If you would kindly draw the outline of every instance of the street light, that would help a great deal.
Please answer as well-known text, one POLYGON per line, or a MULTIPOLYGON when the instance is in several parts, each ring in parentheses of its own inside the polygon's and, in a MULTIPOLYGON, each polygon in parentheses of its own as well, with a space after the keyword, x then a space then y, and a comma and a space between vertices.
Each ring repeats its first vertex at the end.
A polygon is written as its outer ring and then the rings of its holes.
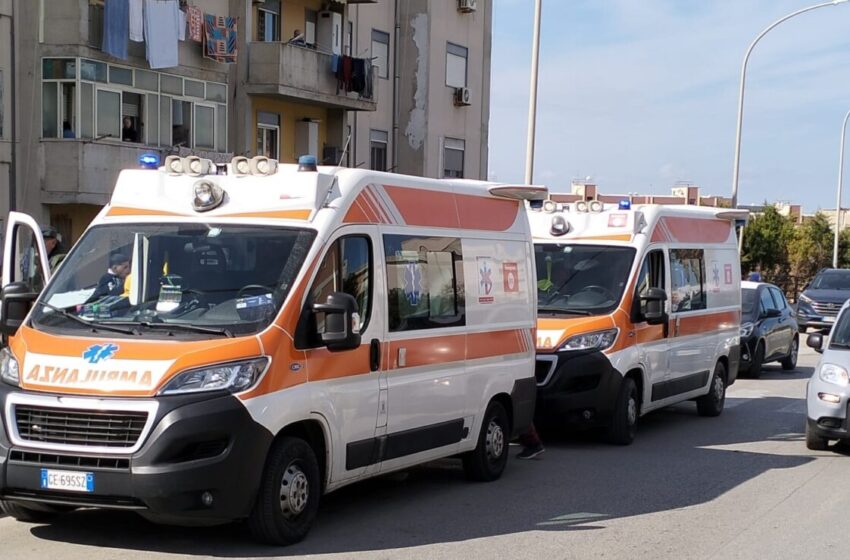
POLYGON ((537 91, 537 81, 539 54, 540 30, 542 4, 542 0, 535 0, 535 18, 533 32, 532 60, 531 67, 529 108, 525 182, 527 184, 531 184, 533 179, 533 167, 535 135, 537 91))
POLYGON ((834 237, 833 258, 833 268, 838 268, 838 260, 839 240, 841 225, 841 210, 843 183, 844 151, 847 122, 850 117, 850 111, 848 111, 844 118, 841 131, 840 143, 839 162, 838 179, 836 199, 836 217, 834 237))
POLYGON ((747 63, 750 55, 754 47, 767 33, 780 24, 789 19, 796 16, 818 8, 843 4, 849 0, 833 0, 831 1, 822 3, 804 8, 787 15, 773 23, 761 32, 752 42, 746 52, 743 60, 741 72, 739 94, 736 137, 732 193, 732 207, 737 208, 737 202, 741 141, 745 82, 747 63))

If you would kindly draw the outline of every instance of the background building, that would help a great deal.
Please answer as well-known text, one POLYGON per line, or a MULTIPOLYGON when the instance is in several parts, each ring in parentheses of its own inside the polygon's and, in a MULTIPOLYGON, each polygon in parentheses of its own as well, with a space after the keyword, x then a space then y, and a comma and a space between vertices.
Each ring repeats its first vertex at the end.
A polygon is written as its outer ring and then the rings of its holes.
POLYGON ((157 51, 162 42, 128 41, 126 57, 104 53, 105 0, 0 0, 0 212, 15 208, 55 225, 69 240, 75 240, 109 198, 119 170, 136 166, 140 155, 154 151, 161 155, 195 153, 223 162, 236 154, 269 156, 292 163, 302 154, 314 154, 323 162, 437 177, 486 178, 492 0, 159 0, 185 14, 191 11, 236 19, 236 54, 230 64, 207 58, 185 23, 179 22, 185 36, 176 42, 177 66, 152 68, 150 50, 157 51), (16 115, 17 150, 12 164, 12 115, 16 115), (12 13, 14 17, 15 65, 12 61, 12 13), (10 171, 16 176, 14 193, 9 192, 10 171))

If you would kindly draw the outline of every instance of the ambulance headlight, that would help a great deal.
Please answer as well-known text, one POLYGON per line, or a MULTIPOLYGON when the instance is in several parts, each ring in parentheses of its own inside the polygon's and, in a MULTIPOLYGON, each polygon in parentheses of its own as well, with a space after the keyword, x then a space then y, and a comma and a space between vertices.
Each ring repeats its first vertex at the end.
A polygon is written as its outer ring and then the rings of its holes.
POLYGON ((588 210, 588 205, 586 201, 578 201, 575 206, 576 210, 580 212, 587 212, 588 210))
POLYGON ((570 228, 569 224, 565 218, 561 214, 553 216, 550 229, 550 233, 554 236, 559 236, 568 233, 570 228))
POLYGON ((559 349, 559 351, 572 351, 591 350, 602 351, 612 346, 616 340, 618 332, 618 328, 576 335, 568 339, 559 349))
POLYGON ((184 174, 183 159, 179 156, 172 155, 166 157, 164 167, 167 172, 172 175, 184 174))
POLYGON ((590 211, 593 212, 598 213, 603 211, 604 207, 603 203, 597 200, 595 200, 590 202, 589 207, 590 211))
POLYGON ((236 156, 231 161, 231 168, 234 174, 238 176, 245 176, 250 174, 251 172, 250 164, 248 158, 241 156, 236 156))
POLYGON ((269 358, 264 357, 256 359, 234 362, 184 371, 173 378, 160 390, 159 394, 164 395, 193 393, 226 390, 232 393, 238 393, 253 387, 259 380, 268 368, 269 358))
POLYGON ((543 204, 542 208, 544 212, 549 213, 553 213, 557 211, 557 203, 552 200, 545 200, 543 204))
POLYGON ((251 173, 259 175, 270 175, 276 172, 277 168, 277 161, 263 156, 256 156, 250 160, 250 167, 251 173))
POLYGON ((223 202, 224 192, 219 186, 209 181, 197 181, 194 186, 194 191, 193 208, 199 212, 208 211, 217 207, 223 202))
POLYGON ((17 360, 8 348, 3 348, 0 352, 0 379, 9 384, 15 386, 20 386, 20 377, 18 361, 17 360))

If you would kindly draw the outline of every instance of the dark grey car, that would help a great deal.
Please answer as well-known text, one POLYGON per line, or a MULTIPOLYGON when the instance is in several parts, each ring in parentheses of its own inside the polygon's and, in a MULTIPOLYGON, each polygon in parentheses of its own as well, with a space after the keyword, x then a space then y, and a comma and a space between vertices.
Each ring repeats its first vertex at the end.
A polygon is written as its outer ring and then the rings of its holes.
POLYGON ((834 324, 839 311, 843 305, 850 297, 850 269, 822 269, 806 287, 798 298, 797 311, 796 316, 800 332, 805 333, 807 328, 830 329, 834 324))

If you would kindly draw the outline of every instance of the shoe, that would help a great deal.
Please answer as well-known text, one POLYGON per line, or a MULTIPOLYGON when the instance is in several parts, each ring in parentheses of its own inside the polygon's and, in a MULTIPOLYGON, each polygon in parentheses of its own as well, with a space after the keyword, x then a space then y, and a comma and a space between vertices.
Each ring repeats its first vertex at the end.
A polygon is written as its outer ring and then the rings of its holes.
POLYGON ((516 455, 516 459, 527 460, 532 459, 537 457, 546 451, 542 444, 538 444, 530 447, 524 447, 522 451, 516 455))

